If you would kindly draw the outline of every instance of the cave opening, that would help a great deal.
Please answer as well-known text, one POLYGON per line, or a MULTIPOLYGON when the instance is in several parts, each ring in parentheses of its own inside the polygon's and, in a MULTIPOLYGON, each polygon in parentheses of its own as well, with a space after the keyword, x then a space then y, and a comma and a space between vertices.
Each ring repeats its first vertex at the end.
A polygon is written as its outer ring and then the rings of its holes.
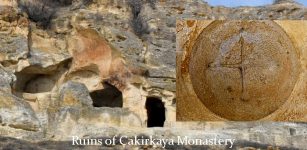
POLYGON ((147 127, 162 127, 164 126, 165 118, 165 108, 164 104, 160 98, 154 97, 147 97, 145 105, 145 107, 147 111, 147 127))
POLYGON ((57 81, 54 80, 52 75, 43 74, 21 73, 16 73, 17 80, 14 86, 14 91, 17 93, 33 93, 31 94, 39 93, 50 92, 55 85, 55 82, 57 81))
POLYGON ((34 64, 24 68, 23 69, 19 71, 14 73, 16 77, 16 81, 11 85, 12 90, 12 94, 13 94, 18 97, 24 99, 28 101, 33 101, 33 102, 37 100, 37 96, 43 94, 43 95, 51 93, 53 89, 57 86, 57 83, 64 73, 69 69, 70 65, 72 59, 67 59, 53 66, 49 67, 43 68, 39 65, 34 65, 34 64))
POLYGON ((114 86, 108 83, 103 83, 104 89, 96 90, 91 92, 90 95, 91 98, 93 102, 93 106, 96 107, 123 107, 123 99, 122 92, 114 86))

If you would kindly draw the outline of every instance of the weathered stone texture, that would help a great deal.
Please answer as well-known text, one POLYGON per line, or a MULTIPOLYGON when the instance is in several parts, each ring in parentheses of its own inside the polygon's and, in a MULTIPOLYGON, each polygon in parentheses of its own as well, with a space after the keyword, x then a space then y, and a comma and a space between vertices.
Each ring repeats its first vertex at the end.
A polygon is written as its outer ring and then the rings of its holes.
POLYGON ((5 93, 1 91, 0 100, 0 109, 1 125, 3 126, 7 126, 18 129, 29 130, 34 131, 38 131, 40 127, 40 123, 37 118, 36 115, 33 110, 28 103, 21 99, 7 93, 5 93))

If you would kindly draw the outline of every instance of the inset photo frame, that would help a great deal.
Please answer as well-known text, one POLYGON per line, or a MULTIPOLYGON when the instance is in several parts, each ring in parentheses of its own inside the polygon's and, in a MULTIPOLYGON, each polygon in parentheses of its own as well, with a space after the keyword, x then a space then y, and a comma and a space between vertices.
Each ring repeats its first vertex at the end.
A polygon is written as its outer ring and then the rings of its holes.
POLYGON ((307 72, 306 68, 307 48, 306 43, 307 35, 305 31, 307 28, 307 21, 294 21, 286 20, 282 21, 260 20, 177 20, 177 117, 177 121, 254 121, 258 120, 263 121, 295 121, 300 122, 307 121, 307 99, 306 95, 307 91, 307 72))

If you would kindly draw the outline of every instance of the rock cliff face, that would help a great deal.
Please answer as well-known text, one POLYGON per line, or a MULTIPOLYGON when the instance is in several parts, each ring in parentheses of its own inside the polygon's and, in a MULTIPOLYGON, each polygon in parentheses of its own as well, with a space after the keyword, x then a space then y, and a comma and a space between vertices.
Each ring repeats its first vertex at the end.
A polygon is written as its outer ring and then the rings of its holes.
MULTIPOLYGON (((54 142, 53 146, 43 141, 70 141, 72 136, 87 137, 111 137, 117 134, 130 136, 141 135, 153 135, 157 137, 175 138, 179 135, 200 138, 209 137, 204 131, 214 133, 223 138, 237 138, 236 149, 247 147, 264 148, 275 146, 292 149, 306 147, 305 143, 307 126, 303 123, 261 123, 257 122, 241 123, 230 123, 222 122, 212 123, 190 122, 176 122, 176 18, 211 19, 307 19, 307 9, 299 4, 286 2, 260 7, 242 7, 236 8, 212 7, 200 0, 160 0, 154 1, 146 0, 112 0, 108 1, 90 0, 59 0, 55 1, 33 0, 1 0, 0 7, 0 126, 1 143, 0 147, 9 148, 18 148, 19 144, 29 148, 61 148, 71 145, 66 142, 54 142), (158 98, 157 109, 162 102, 165 111, 165 120, 163 128, 147 128, 147 114, 149 110, 145 108, 146 101, 158 98), (13 142, 17 147, 12 146, 13 142)), ((209 148, 226 148, 213 146, 209 148)))

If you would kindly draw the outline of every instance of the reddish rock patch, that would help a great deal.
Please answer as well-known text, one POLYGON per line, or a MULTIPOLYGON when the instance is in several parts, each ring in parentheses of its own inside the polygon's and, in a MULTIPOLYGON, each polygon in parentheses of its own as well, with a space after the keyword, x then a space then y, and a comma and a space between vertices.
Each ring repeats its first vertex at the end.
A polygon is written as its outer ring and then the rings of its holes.
POLYGON ((106 81, 115 86, 119 89, 122 90, 125 88, 126 80, 129 76, 130 72, 125 65, 124 60, 121 56, 119 51, 114 48, 102 37, 93 29, 79 29, 77 35, 77 39, 74 48, 72 52, 73 58, 72 66, 70 72, 73 72, 78 70, 82 70, 93 71, 101 76, 102 81, 106 81))

